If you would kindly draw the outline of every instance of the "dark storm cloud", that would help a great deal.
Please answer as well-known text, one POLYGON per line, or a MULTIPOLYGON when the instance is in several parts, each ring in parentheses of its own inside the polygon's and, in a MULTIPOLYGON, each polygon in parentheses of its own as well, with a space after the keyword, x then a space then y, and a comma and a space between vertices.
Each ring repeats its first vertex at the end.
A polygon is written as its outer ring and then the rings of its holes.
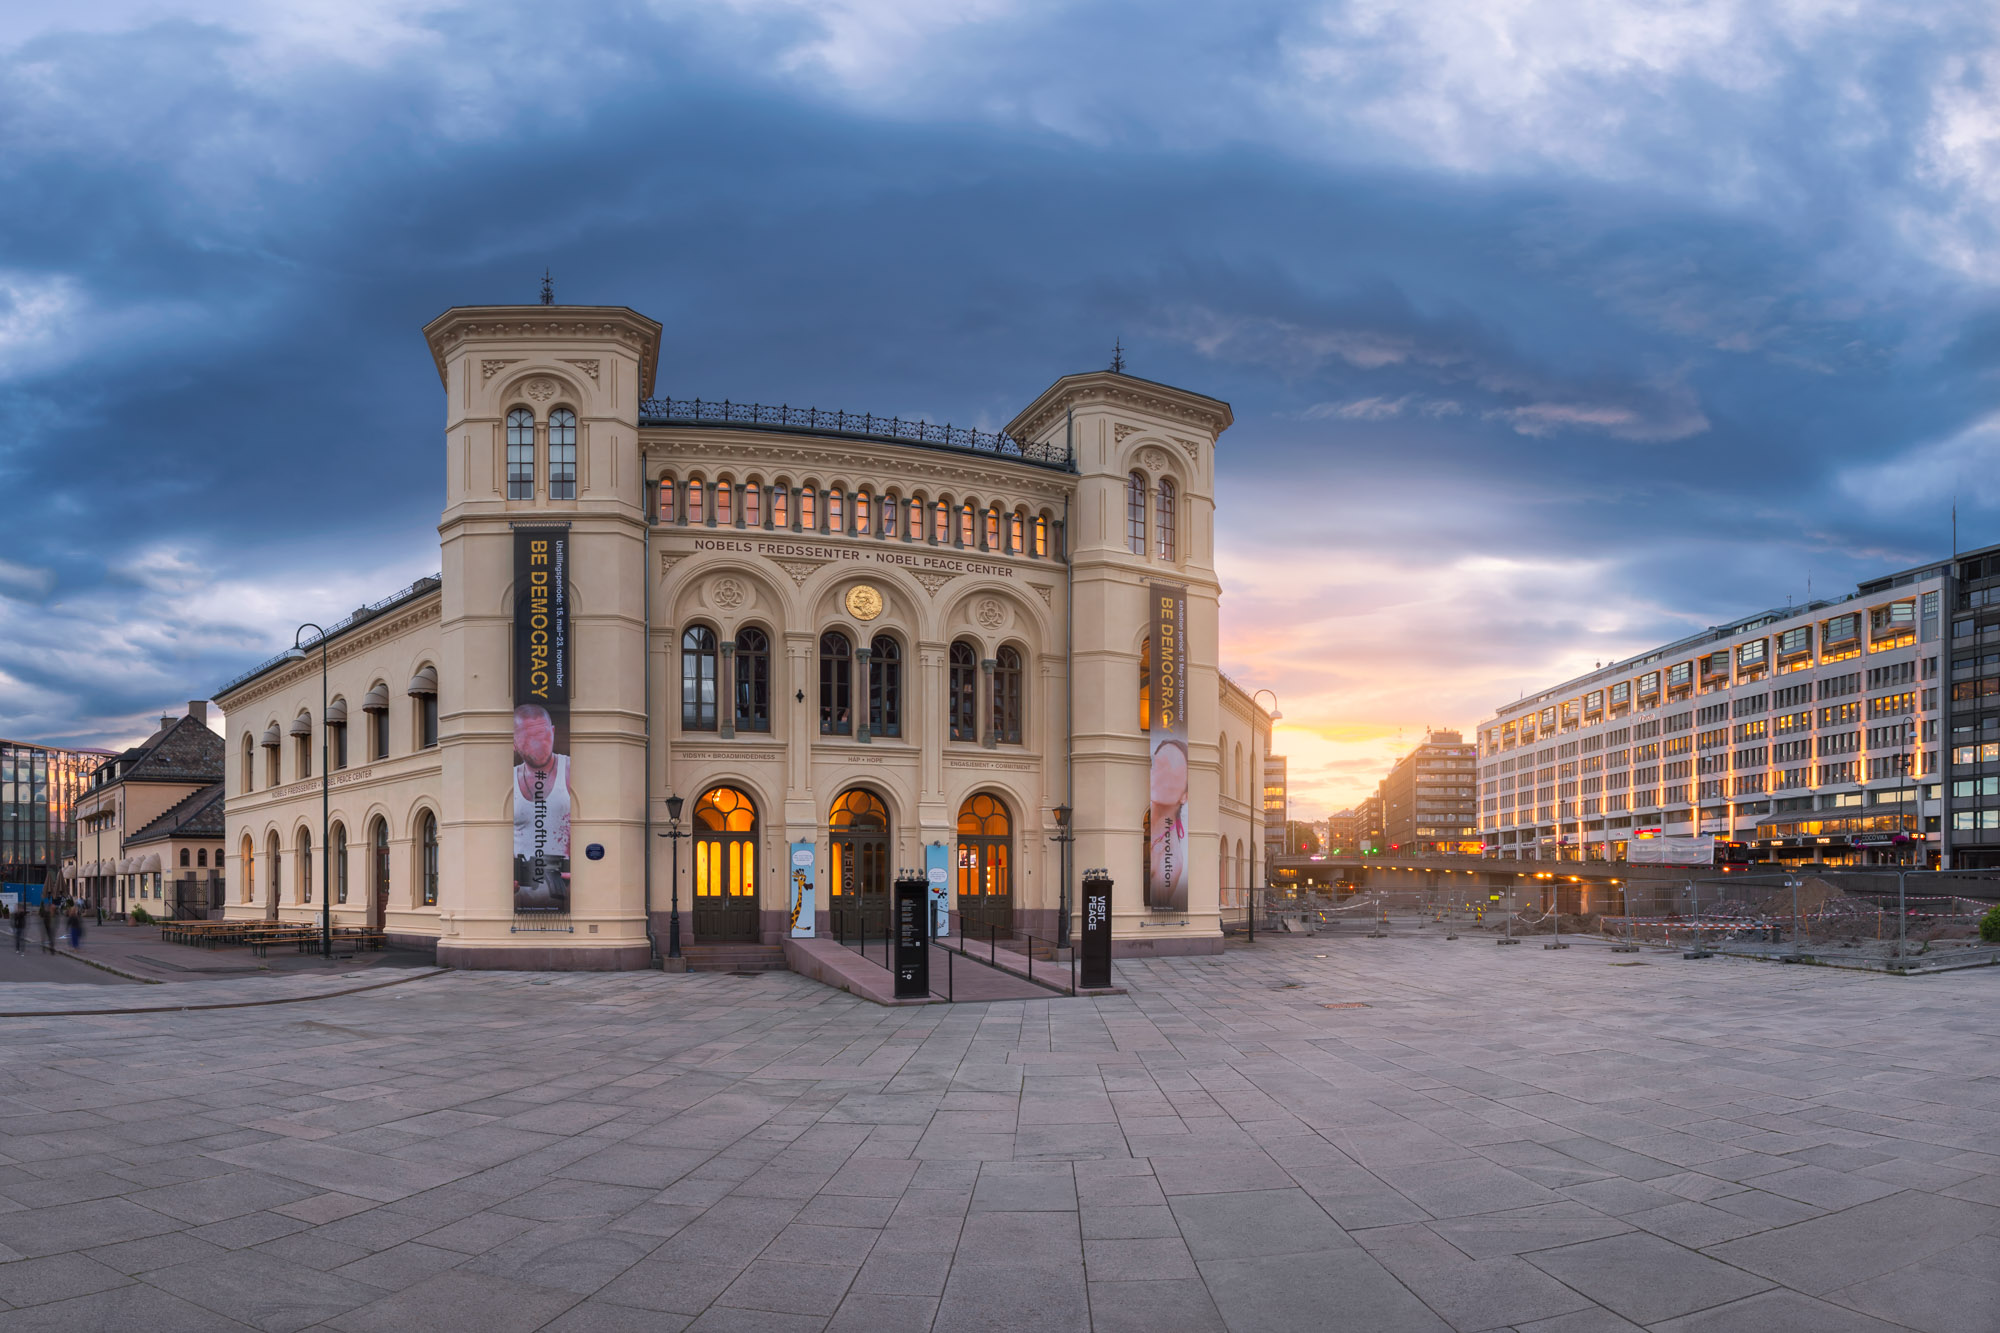
POLYGON ((1986 210, 2000 177, 1968 143, 1992 25, 1973 7, 1869 19, 1705 6, 1680 26, 1516 4, 1481 11, 1535 58, 1502 56, 1441 5, 1370 20, 1343 6, 1029 9, 750 4, 728 11, 607 9, 587 33, 516 8, 381 5, 349 11, 275 10, 129 26, 102 14, 45 24, 0 61, 0 406, 11 426, 0 464, 20 542, 0 572, 0 731, 116 739, 163 703, 203 693, 281 646, 297 619, 334 617, 436 568, 438 385, 417 329, 447 305, 531 299, 546 264, 562 301, 627 303, 665 322, 661 392, 861 409, 996 427, 1059 373, 1102 365, 1116 336, 1136 371, 1232 401, 1220 482, 1231 672, 1299 698, 1299 767, 1341 782, 1362 730, 1463 723, 1522 688, 1755 607, 1936 554, 1953 485, 1969 539, 2000 539, 2000 497, 1958 479, 1990 474, 2000 322, 1986 210))

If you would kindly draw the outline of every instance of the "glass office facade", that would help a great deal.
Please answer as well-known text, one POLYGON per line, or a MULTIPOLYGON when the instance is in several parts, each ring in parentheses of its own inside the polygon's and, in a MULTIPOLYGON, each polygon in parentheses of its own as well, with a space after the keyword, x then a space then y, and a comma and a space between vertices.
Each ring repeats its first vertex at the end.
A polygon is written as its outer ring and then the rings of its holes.
POLYGON ((12 884, 45 884, 52 870, 76 855, 75 803, 88 786, 91 775, 110 755, 89 751, 71 751, 0 739, 0 881, 12 884))

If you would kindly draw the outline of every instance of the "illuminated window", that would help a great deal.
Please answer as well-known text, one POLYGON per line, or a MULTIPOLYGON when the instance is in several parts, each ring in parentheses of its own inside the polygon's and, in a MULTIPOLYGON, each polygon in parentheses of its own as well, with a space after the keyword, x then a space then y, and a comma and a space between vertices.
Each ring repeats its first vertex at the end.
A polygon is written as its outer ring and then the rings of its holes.
POLYGON ((997 551, 1001 549, 1001 521, 999 505, 995 504, 987 512, 985 526, 985 549, 997 551))
POLYGON ((972 501, 966 500, 960 508, 957 542, 961 548, 972 548, 975 544, 975 513, 972 501))
POLYGON ((771 501, 772 523, 775 528, 788 529, 791 523, 789 497, 789 487, 781 482, 771 488, 771 501))
POLYGON ((932 537, 932 544, 945 545, 949 539, 949 529, 950 513, 948 501, 941 498, 934 504, 934 517, 932 537))
POLYGON ((800 488, 798 497, 799 511, 799 525, 801 530, 810 532, 817 530, 817 493, 814 487, 808 485, 800 488))
POLYGON ((872 530, 870 503, 871 498, 867 490, 857 492, 854 502, 854 531, 859 535, 870 535, 872 530))
POLYGON ((1045 516, 1037 516, 1034 525, 1034 539, 1033 554, 1037 557, 1046 557, 1048 553, 1048 523, 1045 516))
POLYGON ((691 525, 698 525, 704 523, 704 483, 699 479, 690 479, 685 485, 685 522, 691 525))
POLYGON ((761 487, 754 483, 748 483, 743 488, 743 498, 742 502, 745 525, 754 528, 761 526, 761 487))
POLYGON ((835 486, 828 495, 827 516, 828 532, 833 533, 843 533, 845 529, 845 497, 841 488, 835 486))
POLYGON ((659 480, 656 505, 655 521, 659 523, 672 523, 677 519, 675 481, 670 477, 663 477, 659 480))
POLYGON ((734 502, 734 493, 732 484, 725 480, 716 482, 714 490, 714 502, 717 525, 728 526, 733 525, 734 502))
POLYGON ((1026 523, 1025 513, 1017 510, 1010 516, 1007 551, 1017 554, 1023 553, 1025 549, 1026 523))

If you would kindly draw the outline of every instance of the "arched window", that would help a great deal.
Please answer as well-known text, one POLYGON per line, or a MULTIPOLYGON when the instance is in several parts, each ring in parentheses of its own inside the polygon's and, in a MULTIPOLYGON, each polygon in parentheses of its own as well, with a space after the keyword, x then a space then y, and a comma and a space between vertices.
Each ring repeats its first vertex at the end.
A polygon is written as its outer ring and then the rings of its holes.
POLYGON ((704 505, 705 501, 704 482, 698 478, 691 478, 684 485, 685 507, 685 522, 690 525, 700 525, 705 523, 704 505))
POLYGON ((255 877, 255 862, 254 843, 249 835, 245 834, 242 839, 239 857, 240 865, 240 880, 242 899, 244 903, 254 902, 255 877))
POLYGON ((507 500, 532 500, 534 493, 534 447, 535 425, 532 412, 525 408, 516 408, 509 411, 506 418, 507 454, 507 500))
POLYGON ((1235 746, 1234 757, 1234 775, 1237 795, 1242 799, 1248 799, 1249 795, 1243 749, 1240 743, 1235 746))
POLYGON ((208 849, 204 848, 197 851, 197 868, 208 868, 208 849))
POLYGON ((854 501, 854 532, 860 536, 872 535, 872 512, 870 506, 871 497, 868 491, 864 489, 857 492, 854 501))
POLYGON ((819 646, 820 718, 820 733, 826 735, 848 735, 852 732, 851 665, 851 651, 849 642, 845 635, 837 631, 831 631, 822 635, 819 646))
POLYGON ((745 484, 742 489, 742 499, 743 519, 746 527, 757 528, 762 527, 761 487, 754 482, 745 484))
POLYGON ((818 530, 817 507, 817 495, 813 486, 807 485, 799 489, 800 530, 809 532, 818 530))
POLYGON ((1150 719, 1151 647, 1150 637, 1142 642, 1141 655, 1139 666, 1139 730, 1143 735, 1149 731, 1150 719))
POLYGON ((267 903, 274 906, 280 901, 281 887, 281 851, 278 835, 275 831, 268 835, 267 844, 267 903))
POLYGON ((898 534, 898 516, 902 501, 892 492, 883 497, 880 505, 879 536, 885 540, 893 538, 898 534))
POLYGON ((386 682, 376 681, 364 697, 363 708, 369 719, 370 749, 371 761, 389 758, 389 723, 388 719, 389 697, 386 682))
POLYGON ((1048 554, 1048 522, 1046 516, 1036 516, 1034 523, 1033 555, 1038 558, 1045 558, 1048 554))
POLYGON ((682 645, 682 726, 684 730, 711 731, 717 729, 717 640, 713 630, 704 625, 692 625, 684 631, 682 645))
POLYGON ((254 790, 255 741, 252 735, 246 732, 243 738, 241 773, 241 789, 246 795, 254 790))
POLYGON ((1157 558, 1164 561, 1174 561, 1176 557, 1177 505, 1177 493, 1174 481, 1163 476, 1158 483, 1155 514, 1156 554, 1157 558))
POLYGON ((373 866, 372 871, 373 880, 372 889, 375 902, 384 904, 388 902, 391 885, 391 874, 389 836, 386 820, 378 816, 373 824, 371 838, 373 866))
POLYGON ((335 903, 344 904, 348 901, 349 867, 346 831, 342 823, 336 822, 330 827, 331 880, 335 903))
POLYGON ((721 526, 732 526, 734 522, 734 494, 732 484, 726 480, 720 480, 714 486, 714 498, 717 524, 721 526))
POLYGON ((951 646, 949 654, 949 673, 947 697, 950 737, 954 741, 977 741, 977 692, 978 654, 971 643, 960 641, 951 646))
POLYGON ((184 847, 179 850, 179 865, 184 868, 190 867, 191 863, 190 849, 184 847))
POLYGON ((577 427, 575 414, 565 407, 551 411, 549 422, 549 491, 551 499, 575 499, 577 494, 577 427))
POLYGON ((935 503, 932 539, 933 544, 944 545, 949 543, 950 510, 948 501, 940 497, 935 503))
POLYGON ((829 493, 827 507, 827 524, 829 533, 840 534, 846 531, 845 524, 846 516, 844 491, 839 487, 833 487, 829 493))
POLYGON ((656 523, 674 523, 677 518, 675 481, 670 477, 662 476, 658 483, 655 518, 656 523))
MULTIPOLYGON (((1218 850, 1218 889, 1226 893, 1230 887, 1228 843, 1225 838, 1220 844, 1218 850)), ((1225 898, 1225 902, 1232 901, 1225 898)))
POLYGON ((769 676, 770 666, 769 640, 764 631, 755 627, 743 627, 736 636, 734 696, 735 728, 739 731, 768 732, 771 726, 769 676))
POLYGON ((986 516, 984 542, 986 549, 996 551, 1001 549, 1001 512, 998 505, 994 504, 988 510, 986 516))
POLYGON ((957 905, 967 935, 976 937, 982 927, 1005 929, 1011 927, 1011 822, 1005 805, 993 796, 979 792, 962 803, 957 822, 957 905))
POLYGON ((421 889, 420 904, 424 906, 436 906, 438 901, 439 866, 439 844, 436 819, 432 812, 426 810, 420 819, 419 838, 421 889))
POLYGON ((872 639, 869 667, 869 732, 876 736, 900 737, 901 691, 900 643, 887 634, 878 634, 872 639))
POLYGON ((957 542, 961 548, 971 548, 976 544, 974 506, 972 500, 965 500, 960 507, 957 542))
POLYGON ((1128 535, 1128 547, 1131 553, 1142 556, 1146 555, 1148 486, 1143 474, 1135 471, 1128 476, 1127 505, 1128 535))
POLYGON ((791 528, 791 510, 789 498, 789 487, 782 482, 771 487, 772 527, 782 530, 791 528))
POLYGON ((1026 519, 1024 512, 1017 510, 1011 516, 1009 521, 1008 550, 1013 554, 1025 553, 1026 519))
POLYGON ((1022 664, 1019 652, 1011 646, 1002 646, 996 654, 993 687, 992 712, 993 733, 998 743, 1019 744, 1022 738, 1022 664))
POLYGON ((309 904, 313 901, 312 838, 309 831, 301 829, 298 840, 298 850, 299 866, 297 877, 299 885, 299 901, 304 904, 309 904))
POLYGON ((757 825, 755 805, 745 793, 729 787, 717 787, 702 796, 693 811, 695 924, 697 938, 710 938, 722 933, 718 928, 727 924, 721 915, 732 906, 755 910, 757 825))
POLYGON ((922 541, 923 503, 920 497, 913 497, 908 501, 905 540, 913 542, 922 541))

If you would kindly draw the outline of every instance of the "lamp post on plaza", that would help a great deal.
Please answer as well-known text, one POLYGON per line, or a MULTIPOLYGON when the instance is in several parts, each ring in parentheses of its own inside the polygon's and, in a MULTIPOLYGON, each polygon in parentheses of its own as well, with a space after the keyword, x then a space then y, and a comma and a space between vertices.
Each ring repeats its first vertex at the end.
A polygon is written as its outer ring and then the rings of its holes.
MULTIPOLYGON (((1290 854, 1289 815, 1289 781, 1287 781, 1281 818, 1281 830, 1280 845, 1286 853, 1290 854)), ((1261 707, 1257 702, 1258 697, 1267 693, 1272 695, 1272 704, 1268 713, 1269 720, 1274 723, 1284 718, 1275 691, 1262 687, 1251 695, 1253 706, 1261 707)), ((1249 905, 1250 937, 1254 943, 1255 889, 1253 885, 1249 890, 1251 901, 1249 905)), ((1276 867, 1266 864, 1266 888, 1273 887, 1276 867)), ((1261 805, 1264 785, 1262 774, 1258 774, 1258 785, 1261 805)))
POLYGON ((322 742, 322 752, 320 765, 322 782, 322 828, 320 842, 322 865, 319 888, 321 903, 322 954, 324 960, 331 961, 330 909, 332 896, 328 873, 329 858, 330 802, 329 742, 327 717, 328 701, 328 647, 326 630, 316 624, 308 622, 296 630, 294 644, 284 655, 290 660, 298 661, 307 659, 308 652, 301 642, 306 629, 313 629, 318 637, 321 661, 322 705, 319 728, 322 742))
POLYGON ((1060 804, 1052 811, 1058 827, 1053 837, 1060 849, 1059 919, 1058 926, 1057 949, 1070 947, 1071 927, 1070 849, 1075 837, 1071 825, 1073 810, 1066 804, 1060 804))
POLYGON ((688 835, 679 828, 684 798, 670 794, 665 800, 668 816, 668 831, 658 835, 669 840, 672 851, 670 878, 670 918, 668 932, 668 960, 681 959, 680 925, 678 911, 678 842, 688 835))

